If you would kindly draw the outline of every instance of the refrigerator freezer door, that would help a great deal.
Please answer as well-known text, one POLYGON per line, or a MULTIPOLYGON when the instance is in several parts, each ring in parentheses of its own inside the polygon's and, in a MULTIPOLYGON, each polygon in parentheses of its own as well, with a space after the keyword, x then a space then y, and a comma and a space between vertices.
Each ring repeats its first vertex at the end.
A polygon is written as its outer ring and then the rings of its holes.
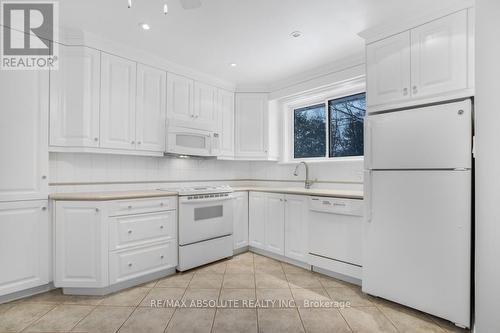
POLYGON ((469 327, 470 321, 470 287, 471 235, 471 171, 426 171, 371 171, 371 221, 365 221, 365 244, 362 286, 364 292, 400 303, 449 320, 460 325, 469 327))
POLYGON ((459 102, 451 103, 369 116, 365 119, 366 125, 367 146, 365 153, 365 169, 440 169, 471 168, 472 131, 471 100, 466 100, 459 102))

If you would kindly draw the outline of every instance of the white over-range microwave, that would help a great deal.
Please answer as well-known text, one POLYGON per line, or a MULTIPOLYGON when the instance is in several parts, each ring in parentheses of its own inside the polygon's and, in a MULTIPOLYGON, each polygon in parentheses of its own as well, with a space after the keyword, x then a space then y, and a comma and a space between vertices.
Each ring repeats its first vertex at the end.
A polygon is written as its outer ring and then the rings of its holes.
POLYGON ((219 135, 213 132, 195 129, 178 127, 167 127, 166 144, 166 154, 173 154, 193 156, 202 156, 207 157, 219 155, 219 135))

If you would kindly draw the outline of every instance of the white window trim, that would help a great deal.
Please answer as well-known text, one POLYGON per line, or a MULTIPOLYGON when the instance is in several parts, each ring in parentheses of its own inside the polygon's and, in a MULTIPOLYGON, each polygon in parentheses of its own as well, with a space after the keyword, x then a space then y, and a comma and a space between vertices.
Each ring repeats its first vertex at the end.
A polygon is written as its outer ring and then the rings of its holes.
MULTIPOLYGON (((295 96, 291 99, 283 103, 283 110, 284 114, 283 121, 283 138, 282 153, 283 159, 279 162, 282 164, 294 164, 302 161, 314 163, 335 162, 341 162, 364 161, 364 156, 328 157, 329 137, 329 132, 327 128, 326 133, 326 148, 324 157, 304 158, 294 158, 294 110, 304 107, 311 106, 318 104, 324 104, 328 109, 328 101, 331 100, 366 92, 365 76, 332 85, 329 90, 324 87, 295 96)), ((325 111, 325 118, 329 117, 327 108, 325 111)))

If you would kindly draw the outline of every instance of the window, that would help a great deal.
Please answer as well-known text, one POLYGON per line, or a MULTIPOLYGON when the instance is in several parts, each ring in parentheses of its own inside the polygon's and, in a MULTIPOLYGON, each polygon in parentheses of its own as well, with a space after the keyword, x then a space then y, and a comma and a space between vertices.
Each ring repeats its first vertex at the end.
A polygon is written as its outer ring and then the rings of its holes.
POLYGON ((293 110, 293 158, 297 159, 310 158, 363 156, 363 122, 366 107, 365 100, 365 92, 336 99, 329 100, 325 103, 299 108, 293 110))

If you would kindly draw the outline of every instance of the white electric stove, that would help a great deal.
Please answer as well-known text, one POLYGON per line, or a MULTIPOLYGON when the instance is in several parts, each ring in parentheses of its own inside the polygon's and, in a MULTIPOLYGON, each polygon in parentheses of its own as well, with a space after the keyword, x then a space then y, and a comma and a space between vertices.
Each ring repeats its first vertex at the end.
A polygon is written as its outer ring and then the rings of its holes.
POLYGON ((219 186, 194 186, 175 189, 179 194, 178 226, 179 260, 177 268, 180 272, 231 256, 233 255, 233 242, 232 238, 233 230, 233 202, 232 187, 225 185, 219 186))

